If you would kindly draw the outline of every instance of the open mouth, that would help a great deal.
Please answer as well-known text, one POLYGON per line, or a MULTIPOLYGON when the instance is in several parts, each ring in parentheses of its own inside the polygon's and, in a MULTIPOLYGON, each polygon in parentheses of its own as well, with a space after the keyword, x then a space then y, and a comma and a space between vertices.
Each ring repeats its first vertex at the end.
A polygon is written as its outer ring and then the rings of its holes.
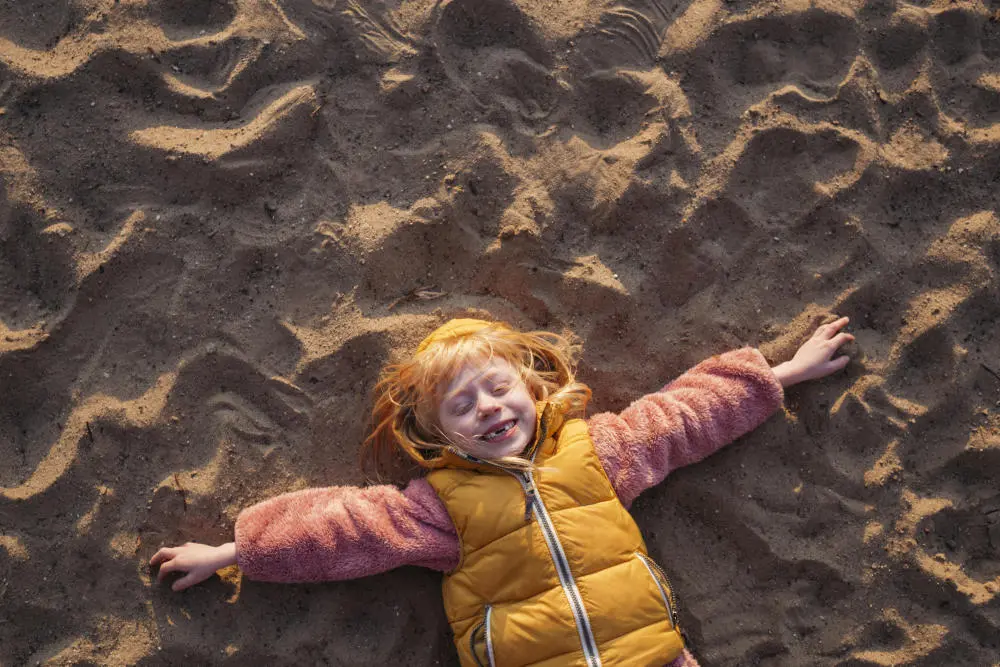
POLYGON ((509 420, 502 423, 496 428, 479 436, 483 440, 489 442, 493 442, 504 439, 510 435, 516 425, 516 420, 509 420))

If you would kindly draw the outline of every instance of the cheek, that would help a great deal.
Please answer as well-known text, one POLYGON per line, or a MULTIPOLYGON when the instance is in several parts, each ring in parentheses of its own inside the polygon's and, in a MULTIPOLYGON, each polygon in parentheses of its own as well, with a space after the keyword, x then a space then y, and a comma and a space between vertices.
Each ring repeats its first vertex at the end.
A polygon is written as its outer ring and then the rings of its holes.
POLYGON ((466 417, 445 414, 441 416, 440 423, 443 430, 448 436, 457 435, 465 437, 469 435, 470 428, 466 417))
POLYGON ((455 419, 452 416, 445 414, 439 416, 438 422, 445 432, 449 432, 455 429, 456 425, 455 419))
POLYGON ((523 410, 526 412, 535 412, 535 400, 528 391, 525 389, 520 392, 519 401, 523 410))

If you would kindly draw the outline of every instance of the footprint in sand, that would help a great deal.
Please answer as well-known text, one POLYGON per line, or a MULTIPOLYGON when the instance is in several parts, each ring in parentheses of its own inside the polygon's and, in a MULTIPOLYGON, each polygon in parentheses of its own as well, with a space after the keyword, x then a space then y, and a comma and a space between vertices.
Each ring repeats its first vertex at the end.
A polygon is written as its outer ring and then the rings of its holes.
POLYGON ((963 8, 948 9, 933 16, 931 30, 933 49, 938 61, 947 66, 955 66, 967 60, 979 51, 980 16, 963 8))
POLYGON ((1000 119, 1000 25, 995 17, 971 8, 960 7, 935 14, 931 25, 932 45, 935 57, 931 75, 932 84, 942 111, 956 121, 974 130, 993 130, 1000 119))
MULTIPOLYGON (((174 154, 194 155, 209 161, 241 151, 262 144, 261 152, 274 151, 293 142, 313 127, 313 120, 319 105, 315 79, 262 85, 259 71, 281 60, 284 51, 271 46, 276 36, 288 43, 294 43, 303 37, 277 5, 241 5, 230 0, 168 0, 149 4, 146 13, 151 28, 162 32, 161 39, 143 55, 148 67, 156 71, 165 89, 161 96, 174 100, 172 106, 177 115, 170 123, 131 131, 129 138, 141 145, 152 147, 174 154)), ((240 161, 243 167, 254 165, 263 170, 267 160, 256 157, 240 161)), ((272 77, 264 76, 266 84, 272 77)))
POLYGON ((484 111, 492 111, 525 131, 544 128, 554 123, 561 87, 552 72, 553 61, 544 40, 517 6, 508 0, 454 0, 443 7, 434 27, 435 50, 447 76, 459 87, 469 93, 484 111))
POLYGON ((611 147, 636 136, 640 131, 649 111, 658 106, 658 100, 649 91, 649 82, 617 71, 598 71, 583 77, 576 83, 574 107, 577 111, 578 125, 583 136, 587 138, 589 143, 598 147, 611 147))
POLYGON ((930 40, 928 27, 929 19, 927 12, 904 2, 897 7, 888 4, 872 5, 859 13, 869 26, 860 36, 864 45, 864 55, 869 58, 879 74, 878 86, 895 94, 902 94, 912 86, 926 60, 926 47, 930 40))
POLYGON ((705 59, 707 64, 721 59, 732 83, 752 87, 789 83, 826 89, 842 80, 859 47, 853 22, 845 16, 814 9, 782 16, 751 18, 732 20, 716 30, 704 44, 691 54, 696 59, 705 59))
POLYGON ((741 113, 771 93, 787 86, 793 86, 807 96, 829 97, 835 94, 842 81, 848 76, 860 48, 854 22, 846 16, 817 9, 810 9, 778 16, 741 15, 724 22, 690 50, 675 49, 666 54, 662 67, 679 73, 681 87, 691 103, 692 118, 702 147, 713 155, 732 141, 733 132, 745 120, 741 113))
POLYGON ((567 51, 568 81, 574 93, 570 107, 574 112, 571 123, 590 144, 603 148, 607 148, 635 137, 654 115, 674 118, 687 113, 688 103, 676 81, 664 73, 660 64, 665 37, 682 8, 660 0, 635 0, 614 5, 602 13, 595 29, 580 32, 571 43, 572 48, 567 51))
POLYGON ((975 386, 995 389, 1000 382, 983 370, 970 341, 980 320, 1000 317, 1000 308, 991 296, 998 263, 992 251, 1000 242, 1000 223, 992 211, 957 219, 912 265, 899 267, 893 287, 869 283, 834 306, 835 311, 852 317, 852 326, 861 342, 879 335, 884 343, 862 362, 874 374, 862 376, 831 410, 830 425, 843 436, 826 449, 828 458, 841 474, 853 476, 864 467, 865 495, 877 488, 882 503, 893 497, 898 504, 892 524, 870 524, 865 531, 865 545, 888 556, 888 566, 874 561, 866 577, 876 581, 883 566, 906 574, 901 594, 912 600, 916 610, 887 620, 868 622, 845 640, 845 646, 860 644, 869 648, 854 653, 854 658, 886 665, 956 655, 945 637, 954 608, 970 619, 982 647, 995 646, 1000 620, 991 609, 1000 595, 1000 501, 995 486, 1000 472, 1000 419, 977 402, 975 386), (870 648, 881 624, 894 638, 881 651, 870 648), (961 340, 956 334, 971 331, 961 340), (969 423, 979 425, 969 432, 969 423))
POLYGON ((241 102, 254 93, 251 71, 265 55, 266 45, 258 40, 232 36, 217 44, 193 44, 161 52, 158 57, 163 65, 162 77, 168 90, 179 96, 207 103, 205 110, 201 115, 208 120, 233 120, 237 115, 232 106, 242 106, 241 102))
POLYGON ((9 40, 18 46, 35 51, 42 51, 53 48, 57 42, 69 32, 83 17, 83 9, 70 0, 41 0, 30 3, 6 3, 0 15, 0 41, 9 40))
POLYGON ((574 70, 591 72, 622 69, 646 70, 658 62, 666 33, 682 8, 662 0, 634 0, 617 4, 602 13, 595 30, 581 33, 576 39, 573 50, 574 70))
POLYGON ((182 40, 220 32, 235 19, 237 12, 237 3, 232 0, 157 0, 149 2, 149 7, 154 18, 162 27, 165 34, 172 40, 182 40))
POLYGON ((784 227, 786 220, 798 218, 845 185, 855 180, 859 171, 856 165, 863 152, 857 140, 846 134, 830 129, 816 129, 808 132, 803 129, 777 127, 755 133, 744 147, 728 180, 731 196, 761 224, 784 227))
MULTIPOLYGON (((73 232, 69 225, 52 225, 34 210, 19 206, 9 208, 0 204, 0 282, 7 287, 0 295, 0 326, 8 331, 29 330, 44 331, 46 322, 60 315, 70 300, 76 281, 75 263, 72 256, 73 249, 66 236, 73 232)), ((0 352, 8 350, 13 339, 0 338, 0 352)))
POLYGON ((517 6, 507 0, 472 1, 456 0, 445 5, 435 27, 435 40, 440 60, 451 80, 469 93, 483 110, 497 115, 495 120, 511 123, 516 130, 532 134, 547 130, 563 120, 595 142, 612 145, 636 135, 646 113, 658 104, 657 96, 649 94, 650 82, 621 75, 618 71, 629 66, 648 71, 653 68, 669 15, 660 2, 651 1, 648 7, 616 7, 605 13, 597 35, 581 34, 566 53, 570 69, 560 76, 549 44, 517 6), (611 43, 620 46, 612 58, 598 48, 611 43), (562 117, 574 111, 572 120, 562 117))
POLYGON ((876 31, 874 39, 874 58, 876 66, 888 70, 895 70, 903 67, 914 61, 917 55, 925 45, 927 41, 926 30, 912 13, 906 13, 900 12, 893 16, 885 27, 876 31))

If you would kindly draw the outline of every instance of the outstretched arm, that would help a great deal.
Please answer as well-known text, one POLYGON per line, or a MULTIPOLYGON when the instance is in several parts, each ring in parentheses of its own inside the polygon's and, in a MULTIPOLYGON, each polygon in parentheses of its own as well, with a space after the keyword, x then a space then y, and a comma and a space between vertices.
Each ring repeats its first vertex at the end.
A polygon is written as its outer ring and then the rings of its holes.
POLYGON ((757 349, 745 348, 713 357, 699 364, 657 392, 639 399, 619 414, 603 413, 591 417, 589 425, 595 448, 620 499, 628 507, 642 491, 659 483, 676 468, 699 461, 760 425, 782 405, 783 389, 802 381, 820 378, 844 368, 848 362, 848 357, 834 357, 841 346, 855 337, 846 333, 837 333, 849 322, 846 317, 820 327, 791 360, 772 368, 757 349))
POLYGON ((457 566, 459 558, 458 538, 447 511, 429 484, 418 478, 402 490, 390 486, 313 488, 281 495, 248 508, 239 515, 235 529, 235 542, 215 547, 194 543, 161 549, 152 558, 151 565, 160 564, 159 580, 172 571, 187 573, 173 584, 173 590, 182 590, 207 578, 218 569, 235 563, 251 579, 286 583, 351 579, 378 573, 404 565, 416 565, 447 571, 457 566))
POLYGON ((239 516, 235 527, 237 560, 241 570, 251 579, 280 582, 298 582, 351 579, 378 573, 404 565, 416 565, 447 571, 458 564, 459 550, 457 534, 446 509, 426 480, 417 479, 402 490, 390 485, 309 489, 282 495, 244 510, 239 516))
POLYGON ((781 406, 783 398, 782 386, 761 353, 754 348, 745 348, 713 357, 702 362, 657 392, 642 397, 618 414, 604 413, 593 416, 589 421, 590 432, 597 452, 619 498, 627 508, 642 491, 659 483, 673 470, 700 460, 758 426, 781 406))

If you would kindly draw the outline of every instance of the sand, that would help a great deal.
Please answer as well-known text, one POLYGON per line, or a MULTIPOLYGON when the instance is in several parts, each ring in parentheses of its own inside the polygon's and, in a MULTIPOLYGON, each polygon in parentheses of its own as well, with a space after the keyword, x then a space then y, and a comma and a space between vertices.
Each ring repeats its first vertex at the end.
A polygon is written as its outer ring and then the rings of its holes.
POLYGON ((316 485, 364 483, 357 461, 370 388, 380 365, 411 352, 419 339, 450 315, 494 316, 523 327, 573 331, 585 342, 580 377, 594 388, 593 411, 616 410, 712 353, 755 344, 775 363, 786 360, 815 325, 836 313, 851 316, 853 362, 841 375, 790 390, 784 411, 731 447, 639 498, 634 513, 678 589, 684 624, 703 665, 1000 665, 1000 198, 1000 2, 643 0, 619 5, 579 0, 336 1, 222 0, 39 0, 4 4, 0 23, 0 665, 455 665, 435 573, 409 568, 354 582, 292 586, 243 581, 235 568, 181 595, 155 583, 146 561, 163 544, 229 541, 240 508, 281 492, 316 485))

